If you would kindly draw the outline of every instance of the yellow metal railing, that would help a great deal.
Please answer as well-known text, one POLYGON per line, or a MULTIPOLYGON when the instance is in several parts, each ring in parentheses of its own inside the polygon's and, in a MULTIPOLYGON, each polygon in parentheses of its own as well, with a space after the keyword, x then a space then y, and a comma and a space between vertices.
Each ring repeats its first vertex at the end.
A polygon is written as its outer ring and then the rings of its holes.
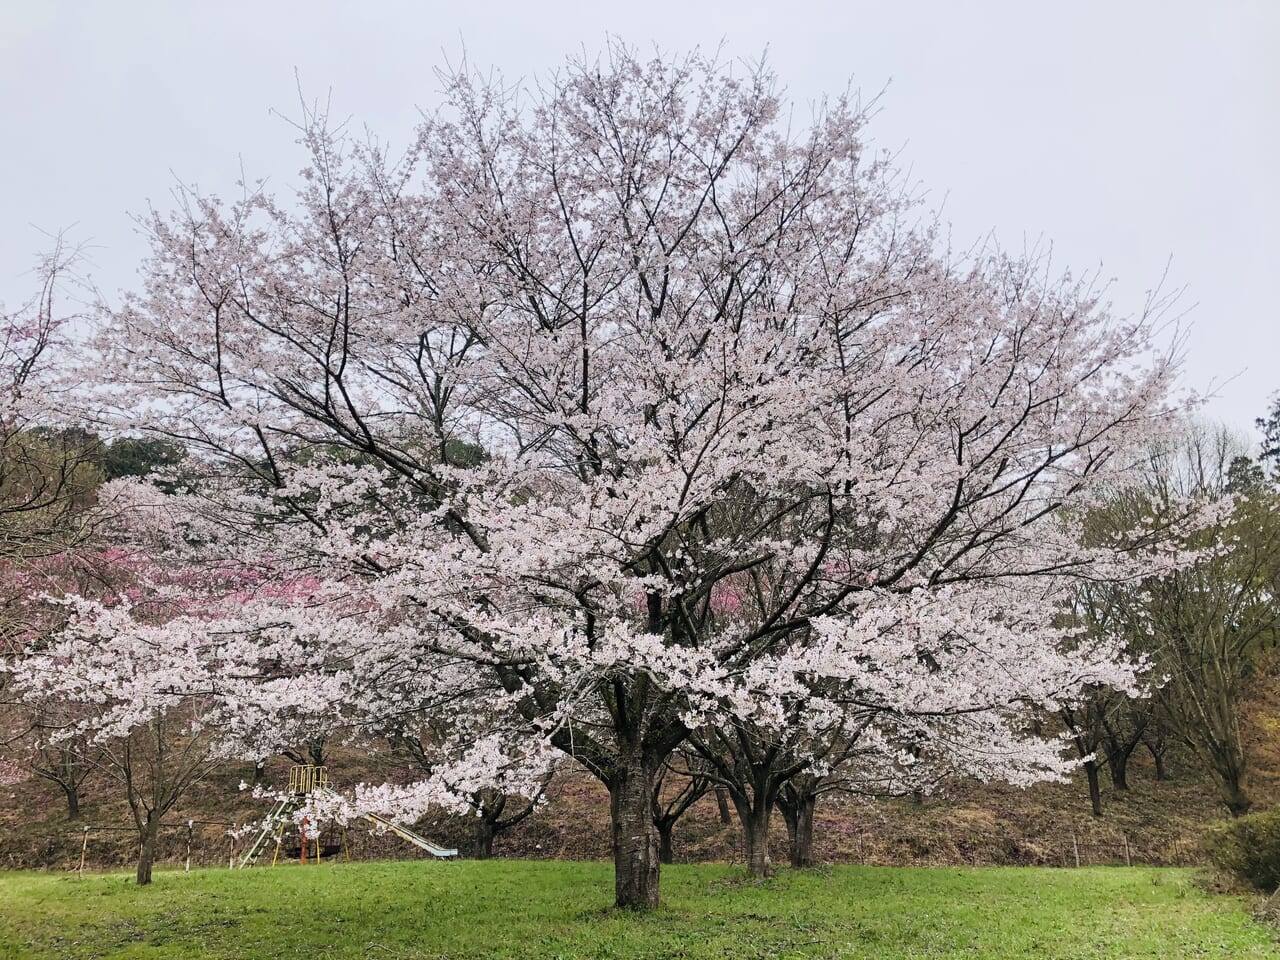
POLYGON ((323 790, 328 789, 328 779, 327 768, 323 766, 305 765, 297 765, 290 768, 289 783, 289 792, 295 796, 305 795, 317 790, 323 790))

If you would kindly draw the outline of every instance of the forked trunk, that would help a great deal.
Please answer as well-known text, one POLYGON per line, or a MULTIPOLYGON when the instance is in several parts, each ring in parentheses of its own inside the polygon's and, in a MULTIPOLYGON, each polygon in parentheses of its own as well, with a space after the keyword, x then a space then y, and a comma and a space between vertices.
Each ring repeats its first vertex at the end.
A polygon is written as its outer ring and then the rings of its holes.
POLYGON ((799 869, 813 866, 813 812, 818 803, 818 795, 803 786, 797 787, 797 780, 786 785, 778 796, 778 811, 787 825, 787 843, 792 867, 799 869))
POLYGON ((745 846, 745 858, 748 874, 761 879, 770 875, 772 866, 769 854, 769 832, 770 820, 777 792, 770 793, 758 783, 750 794, 740 790, 731 790, 731 796, 742 829, 745 846))
POLYGON ((791 867, 799 869, 813 866, 812 844, 813 840, 813 820, 817 797, 807 793, 796 796, 788 797, 785 803, 780 802, 779 806, 787 826, 789 843, 789 856, 791 867))
POLYGON ((619 760, 610 777, 609 785, 615 868, 615 891, 616 905, 623 908, 644 909, 654 908, 659 904, 660 848, 658 832, 652 816, 653 772, 641 757, 624 757, 619 760))
POLYGON ((78 790, 75 786, 65 786, 63 787, 67 802, 69 820, 77 820, 80 816, 80 800, 78 790))
POLYGON ((1248 794, 1248 773, 1243 753, 1237 738, 1219 746, 1209 755, 1221 797, 1232 817, 1239 817, 1248 812, 1252 805, 1252 801, 1248 794))
POLYGON ((1125 791, 1129 789, 1127 774, 1128 766, 1134 752, 1141 743, 1141 730, 1127 739, 1108 727, 1106 760, 1111 781, 1115 791, 1125 791))
POLYGON ((1108 767, 1113 787, 1118 791, 1128 790, 1127 773, 1129 757, 1129 752, 1119 752, 1108 756, 1108 767))

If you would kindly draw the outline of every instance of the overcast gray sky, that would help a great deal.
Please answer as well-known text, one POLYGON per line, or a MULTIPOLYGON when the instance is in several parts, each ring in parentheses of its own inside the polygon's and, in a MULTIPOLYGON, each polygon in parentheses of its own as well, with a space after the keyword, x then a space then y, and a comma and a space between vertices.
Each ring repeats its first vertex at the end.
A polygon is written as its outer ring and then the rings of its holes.
POLYGON ((911 3, 642 0, 635 2, 357 2, 0 0, 0 302, 14 304, 27 294, 28 269, 46 231, 72 227, 72 237, 93 243, 93 280, 109 294, 131 285, 144 247, 128 216, 153 203, 165 207, 175 178, 229 194, 241 169, 285 187, 304 161, 287 126, 271 109, 297 116, 296 68, 308 97, 332 95, 333 107, 393 143, 405 144, 418 111, 438 102, 434 67, 466 50, 472 64, 498 66, 509 78, 545 72, 571 52, 598 51, 608 34, 673 51, 720 46, 729 57, 755 58, 765 50, 791 96, 802 105, 851 81, 867 95, 888 87, 870 134, 895 151, 950 222, 958 245, 991 232, 1010 249, 1038 239, 1053 243, 1057 264, 1117 278, 1112 297, 1119 311, 1135 311, 1171 261, 1168 286, 1184 287, 1191 328, 1185 381, 1199 392, 1217 388, 1207 412, 1246 429, 1280 386, 1280 177, 1280 0, 911 3))

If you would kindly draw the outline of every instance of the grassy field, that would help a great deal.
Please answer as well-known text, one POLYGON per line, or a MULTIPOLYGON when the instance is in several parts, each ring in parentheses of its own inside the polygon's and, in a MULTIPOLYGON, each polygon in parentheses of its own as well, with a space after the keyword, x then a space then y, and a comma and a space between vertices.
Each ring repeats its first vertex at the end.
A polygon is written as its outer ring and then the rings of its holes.
POLYGON ((1207 895, 1191 883, 1188 871, 1171 869, 903 868, 850 867, 784 873, 765 883, 747 882, 732 867, 678 866, 664 869, 664 907, 646 916, 611 910, 611 867, 605 864, 491 861, 340 864, 240 871, 160 872, 150 888, 136 888, 124 874, 74 876, 0 872, 0 958, 391 958, 763 958, 767 957, 982 958, 1280 958, 1280 943, 1271 930, 1250 920, 1238 899, 1207 895))

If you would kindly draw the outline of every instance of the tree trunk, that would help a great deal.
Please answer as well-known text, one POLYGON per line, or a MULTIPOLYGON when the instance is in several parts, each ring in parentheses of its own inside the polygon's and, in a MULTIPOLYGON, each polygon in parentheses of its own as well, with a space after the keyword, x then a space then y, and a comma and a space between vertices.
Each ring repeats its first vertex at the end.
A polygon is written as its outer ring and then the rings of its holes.
POLYGON ((1239 817, 1247 813, 1252 805, 1251 799, 1246 795, 1242 779, 1237 778, 1223 781, 1221 791, 1223 799, 1232 817, 1239 817))
POLYGON ((1253 803, 1248 796, 1248 769, 1237 727, 1232 727, 1229 734, 1211 744, 1207 758, 1219 787, 1219 792, 1232 817, 1238 817, 1248 812, 1253 803))
POLYGON ((790 863, 793 868, 807 868, 813 866, 812 846, 813 842, 813 820, 816 803, 816 797, 811 794, 805 794, 796 798, 793 817, 794 825, 789 829, 790 837, 790 863))
POLYGON ((81 814, 80 807, 80 799, 77 787, 63 785, 63 787, 67 802, 69 820, 78 820, 81 814))
POLYGON ((152 868, 155 857, 160 823, 158 817, 149 814, 140 835, 140 848, 136 874, 136 881, 139 886, 151 884, 152 879, 152 868))
POLYGON ((494 839, 496 832, 495 825, 487 819, 481 817, 476 819, 473 832, 472 843, 472 859, 485 860, 491 859, 494 839))
POLYGON ((1104 710, 1100 718, 1106 746, 1106 764, 1115 791, 1126 791, 1130 788, 1127 779, 1128 765, 1134 752, 1142 742, 1151 718, 1130 708, 1124 717, 1112 717, 1104 710))
POLYGON ((777 808, 782 817, 787 830, 789 849, 794 850, 797 834, 797 812, 794 805, 784 798, 788 792, 784 789, 783 794, 778 797, 777 808))
POLYGON ((1099 765, 1094 761, 1087 761, 1084 765, 1088 781, 1089 793, 1093 815, 1097 817, 1103 816, 1099 782, 1099 765))
POLYGON ((728 788, 741 827, 746 848, 745 857, 748 874, 752 877, 763 878, 770 875, 772 866, 769 854, 769 832, 771 815, 778 796, 778 787, 771 788, 767 772, 758 772, 756 781, 748 792, 741 784, 728 788))
POLYGON ((266 764, 266 758, 255 761, 253 772, 252 786, 256 787, 260 786, 265 782, 266 764))
POLYGON ((326 738, 321 737, 308 741, 307 746, 307 757, 311 765, 319 767, 324 766, 326 762, 326 738))
POLYGON ((664 820, 656 824, 659 837, 659 859, 661 864, 669 865, 673 863, 673 852, 672 837, 676 820, 664 820))
POLYGON ((715 787, 715 793, 719 815, 721 825, 729 825, 732 821, 727 792, 723 787, 715 787))
POLYGON ((1119 790, 1128 790, 1129 786, 1127 782, 1127 767, 1130 757, 1130 752, 1122 749, 1108 753, 1107 763, 1110 776, 1114 789, 1119 790))
POLYGON ((616 905, 621 908, 644 909, 654 908, 659 904, 660 848, 658 833, 652 816, 653 772, 641 757, 621 757, 610 776, 609 783, 615 874, 616 905))
POLYGON ((746 848, 745 859, 748 873, 751 877, 764 878, 771 874, 771 862, 769 854, 769 830, 773 799, 763 797, 758 788, 752 797, 734 790, 732 797, 741 827, 746 848))
POLYGON ((764 878, 770 875, 772 866, 769 854, 769 827, 770 811, 767 807, 762 816, 756 811, 744 825, 744 836, 747 840, 747 870, 751 877, 764 878))
POLYGON ((1169 779, 1168 772, 1165 765, 1164 750, 1158 751, 1148 745, 1148 750, 1153 758, 1155 769, 1155 776, 1157 781, 1164 781, 1169 779))
POLYGON ((812 847, 813 837, 813 821, 817 798, 816 792, 797 786, 797 781, 792 780, 780 793, 776 804, 786 823, 789 843, 789 857, 791 866, 798 869, 811 867, 813 863, 812 847))

